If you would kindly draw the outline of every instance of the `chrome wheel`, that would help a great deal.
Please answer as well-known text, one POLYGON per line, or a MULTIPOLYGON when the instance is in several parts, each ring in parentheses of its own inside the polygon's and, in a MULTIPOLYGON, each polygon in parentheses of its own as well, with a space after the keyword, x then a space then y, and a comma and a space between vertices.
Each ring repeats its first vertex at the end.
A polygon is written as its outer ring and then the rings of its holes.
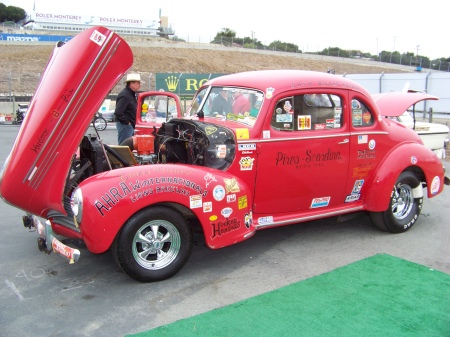
POLYGON ((395 218, 400 220, 403 219, 410 214, 412 208, 414 203, 414 199, 412 189, 409 185, 404 185, 404 184, 394 188, 392 199, 392 213, 395 218))
POLYGON ((154 220, 142 226, 136 233, 134 237, 132 250, 133 256, 138 264, 144 268, 152 270, 157 270, 168 266, 177 256, 180 250, 181 242, 181 237, 176 227, 172 224, 163 220, 154 220))
POLYGON ((413 172, 408 171, 404 171, 399 176, 391 193, 389 206, 387 210, 383 212, 370 212, 370 217, 375 226, 384 231, 399 233, 407 231, 409 229, 415 224, 419 217, 422 208, 423 198, 423 188, 419 179, 413 172))
POLYGON ((187 261, 191 253, 193 245, 192 231, 186 218, 180 213, 172 208, 161 205, 156 205, 144 209, 131 216, 129 220, 125 223, 116 237, 111 248, 114 258, 122 270, 130 276, 139 281, 144 282, 149 282, 160 281, 171 277, 180 271, 187 261))

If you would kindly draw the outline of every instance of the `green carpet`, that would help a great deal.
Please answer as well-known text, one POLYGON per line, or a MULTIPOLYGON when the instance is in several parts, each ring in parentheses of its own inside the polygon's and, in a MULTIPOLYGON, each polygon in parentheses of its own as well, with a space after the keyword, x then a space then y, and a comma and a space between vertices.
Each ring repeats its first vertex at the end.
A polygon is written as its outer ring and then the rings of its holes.
POLYGON ((134 335, 135 337, 170 336, 184 337, 191 336, 234 336, 287 336, 378 337, 391 336, 450 337, 450 275, 398 258, 384 254, 380 254, 345 266, 324 274, 221 308, 134 335))

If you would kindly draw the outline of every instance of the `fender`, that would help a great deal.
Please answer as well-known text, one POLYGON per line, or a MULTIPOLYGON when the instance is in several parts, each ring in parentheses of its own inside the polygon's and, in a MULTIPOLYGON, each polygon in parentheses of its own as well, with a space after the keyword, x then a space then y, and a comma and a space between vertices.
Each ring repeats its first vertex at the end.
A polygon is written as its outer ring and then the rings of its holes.
MULTIPOLYGON (((443 191, 444 174, 443 165, 433 151, 430 150, 421 144, 415 143, 403 143, 392 150, 384 159, 380 164, 368 190, 365 200, 366 208, 369 211, 381 212, 386 210, 389 204, 392 190, 398 177, 403 171, 408 170, 420 173, 419 178, 423 181, 424 176, 427 188, 429 198, 436 196, 443 191)), ((423 190, 421 188, 414 191, 417 197, 423 196, 423 190)))
POLYGON ((179 205, 191 211, 198 219, 204 231, 206 244, 213 249, 224 247, 244 240, 252 236, 255 231, 253 224, 251 211, 252 199, 251 190, 244 181, 226 172, 197 166, 176 164, 149 165, 129 167, 101 173, 82 182, 79 187, 83 196, 83 210, 82 219, 79 225, 84 240, 88 249, 94 253, 102 253, 108 249, 119 231, 126 221, 140 210, 155 204, 167 203, 179 205))

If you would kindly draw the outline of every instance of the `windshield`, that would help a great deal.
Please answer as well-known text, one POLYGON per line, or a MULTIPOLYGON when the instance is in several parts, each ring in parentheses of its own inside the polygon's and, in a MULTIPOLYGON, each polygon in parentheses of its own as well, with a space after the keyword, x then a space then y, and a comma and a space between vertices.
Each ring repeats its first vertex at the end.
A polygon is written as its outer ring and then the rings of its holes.
POLYGON ((255 90, 232 87, 209 87, 203 89, 197 93, 192 102, 188 115, 193 117, 203 115, 205 117, 218 118, 222 120, 230 120, 250 126, 255 124, 261 108, 264 96, 263 92, 255 90))

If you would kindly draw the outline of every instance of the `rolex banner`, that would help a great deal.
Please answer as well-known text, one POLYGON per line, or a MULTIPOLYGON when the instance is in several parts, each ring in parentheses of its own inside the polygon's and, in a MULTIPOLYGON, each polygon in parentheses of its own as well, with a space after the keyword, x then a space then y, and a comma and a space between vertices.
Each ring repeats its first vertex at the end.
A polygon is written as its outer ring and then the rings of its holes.
POLYGON ((156 73, 156 90, 162 89, 166 91, 174 93, 180 96, 182 95, 193 96, 200 87, 209 80, 226 74, 203 74, 181 73, 156 73))

